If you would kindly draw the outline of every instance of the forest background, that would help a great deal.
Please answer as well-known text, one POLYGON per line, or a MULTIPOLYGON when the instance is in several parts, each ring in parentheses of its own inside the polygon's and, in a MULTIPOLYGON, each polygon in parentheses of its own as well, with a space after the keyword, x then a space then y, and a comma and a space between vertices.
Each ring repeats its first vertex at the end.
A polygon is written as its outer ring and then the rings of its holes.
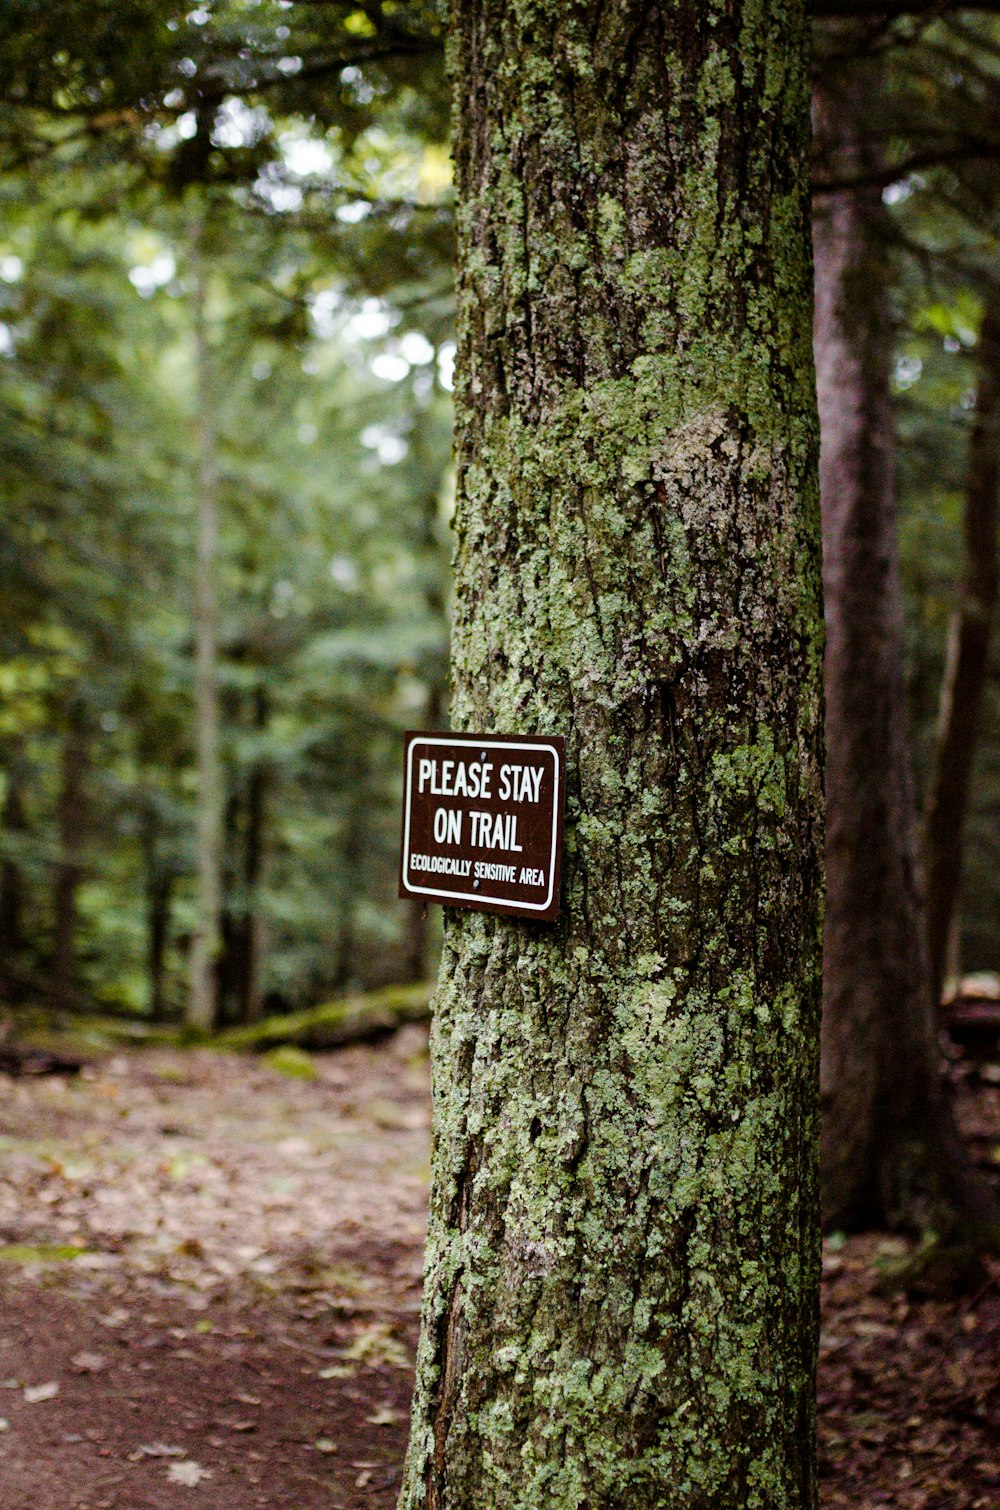
MULTIPOLYGON (((433 973, 435 920, 396 898, 401 731, 447 723, 453 225, 442 35, 434 6, 237 0, 187 10, 158 0, 10 6, 0 49, 0 416, 0 573, 0 982, 11 1004, 218 1027, 433 973)), ((995 597, 996 516, 979 560, 966 528, 971 441, 991 381, 980 331, 996 284, 999 25, 984 11, 887 7, 872 17, 818 21, 819 79, 868 78, 864 145, 850 162, 816 152, 817 205, 846 184, 876 189, 893 340, 893 432, 906 608, 905 667, 918 808, 933 784, 949 626, 977 570, 995 597)), ((972 764, 959 911, 948 971, 1000 970, 1000 685, 993 639, 979 716, 962 735, 972 764)), ((858 320, 879 289, 857 288, 858 320)))

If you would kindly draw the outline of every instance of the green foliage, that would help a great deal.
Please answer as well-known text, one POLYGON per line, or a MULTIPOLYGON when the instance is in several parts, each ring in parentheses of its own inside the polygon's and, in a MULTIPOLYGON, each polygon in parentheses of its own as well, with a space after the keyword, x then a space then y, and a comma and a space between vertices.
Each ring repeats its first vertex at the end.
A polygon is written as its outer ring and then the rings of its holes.
POLYGON ((191 10, 149 0, 125 4, 9 6, 0 55, 0 116, 6 129, 0 163, 0 417, 7 442, 0 463, 0 559, 6 610, 0 632, 0 975, 9 991, 130 1012, 175 1013, 183 1000, 193 908, 192 587, 197 413, 192 248, 199 235, 205 267, 210 419, 218 445, 220 686, 226 791, 222 995, 230 1019, 258 1005, 301 1006, 348 987, 377 985, 410 970, 412 922, 395 895, 398 739, 404 725, 440 718, 446 677, 446 536, 450 499, 451 220, 437 26, 431 7, 218 3, 191 10), (57 967, 71 897, 72 977, 57 967))

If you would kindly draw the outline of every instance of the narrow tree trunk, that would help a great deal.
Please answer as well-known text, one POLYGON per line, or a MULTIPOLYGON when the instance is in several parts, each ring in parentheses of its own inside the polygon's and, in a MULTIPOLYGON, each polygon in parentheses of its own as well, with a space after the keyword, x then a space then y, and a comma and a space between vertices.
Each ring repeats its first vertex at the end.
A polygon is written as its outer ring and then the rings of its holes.
MULTIPOLYGON (((976 1183, 957 1137, 944 1088, 930 986, 904 679, 903 614, 894 489, 893 334, 888 298, 887 236, 880 192, 876 188, 823 195, 815 217, 817 374, 822 437, 821 464, 827 640, 827 880, 822 1057, 824 1207, 827 1224, 853 1228, 872 1225, 920 1231, 951 1226, 959 1212, 980 1209, 976 1183)), ((845 166, 868 167, 862 146, 864 113, 878 77, 856 69, 835 92, 818 94, 817 115, 821 145, 845 166)))
POLYGON ((145 875, 146 917, 147 1005, 150 1017, 155 1021, 162 1020, 165 1012, 165 972, 166 952, 169 935, 172 880, 170 870, 163 864, 160 852, 160 825, 152 797, 147 797, 142 823, 142 846, 145 875))
POLYGON ((217 678, 217 632, 216 573, 218 544, 216 439, 213 424, 213 397, 205 311, 206 293, 202 240, 203 228, 199 227, 192 237, 192 261, 194 272, 195 351, 197 382, 195 427, 197 532, 194 627, 195 649, 195 740, 198 789, 196 815, 197 900, 191 950, 187 1020, 192 1026, 208 1031, 215 1025, 218 1011, 216 969, 220 937, 222 776, 219 745, 219 698, 217 678))
POLYGON ((365 845, 365 828, 367 820, 366 791, 369 778, 369 760, 366 752, 358 761, 352 777, 352 786, 348 799, 350 804, 342 843, 340 847, 341 898, 337 948, 337 964, 333 988, 342 992, 357 983, 356 915, 365 845))
MULTIPOLYGON (((24 946, 24 888, 22 871, 15 850, 6 846, 0 866, 0 980, 9 991, 14 983, 8 979, 8 966, 14 965, 24 946)), ((6 787, 0 824, 6 845, 16 845, 27 829, 23 759, 19 748, 15 744, 6 767, 6 787)))
POLYGON ((998 526, 1000 522, 1000 296, 994 295, 984 318, 979 345, 979 385, 969 454, 963 527, 965 559, 958 605, 950 625, 946 666, 942 688, 934 769, 926 809, 925 846, 927 878, 927 927, 932 989, 935 1002, 940 1001, 961 882, 964 828, 981 711, 988 674, 998 583, 998 526))
POLYGON ((454 722, 459 729, 566 734, 569 776, 563 915, 555 925, 449 911, 434 1031, 435 1136, 425 1307, 402 1510, 811 1510, 816 1501, 813 1432, 818 1239, 816 1170, 821 848, 821 609, 807 214, 807 35, 799 4, 709 0, 581 6, 564 1, 453 0, 451 35, 459 237, 457 604, 453 646, 454 722))
MULTIPOLYGON (((260 911, 259 892, 263 871, 267 826, 267 803, 270 771, 264 757, 258 753, 252 763, 248 779, 244 847, 243 884, 245 901, 241 921, 240 965, 238 979, 239 1020, 247 1023, 259 1020, 262 1010, 261 973, 262 968, 263 924, 260 911)), ((253 728, 259 738, 267 729, 269 710, 267 694, 261 685, 254 693, 253 712, 253 728)))
POLYGON ((53 891, 53 936, 51 970, 51 981, 55 997, 69 1006, 75 1004, 77 995, 76 939, 78 924, 77 896, 83 873, 82 852, 85 829, 85 785, 88 762, 88 748, 85 724, 80 711, 71 709, 62 742, 61 773, 57 809, 59 852, 53 891))
MULTIPOLYGON (((220 838, 220 905, 218 946, 215 964, 216 1026, 240 1021, 238 1008, 242 927, 242 902, 238 895, 240 880, 238 873, 243 811, 242 795, 234 783, 227 792, 223 807, 220 838)), ((235 699, 227 699, 222 706, 224 716, 235 725, 234 707, 235 699)))

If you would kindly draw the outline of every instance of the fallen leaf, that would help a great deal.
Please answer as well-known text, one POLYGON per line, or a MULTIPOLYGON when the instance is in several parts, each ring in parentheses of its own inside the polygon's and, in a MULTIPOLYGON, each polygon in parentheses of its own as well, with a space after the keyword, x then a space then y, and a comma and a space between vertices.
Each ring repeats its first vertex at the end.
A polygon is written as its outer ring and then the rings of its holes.
POLYGON ((9 1428, 9 1421, 3 1418, 0 1418, 0 1432, 6 1432, 9 1428))
POLYGON ((186 1449, 178 1446, 172 1446, 160 1443, 149 1445, 143 1445, 130 1455, 130 1460, 137 1461, 143 1457, 184 1457, 186 1449))
POLYGON ((338 1448, 337 1444, 330 1439, 325 1437, 317 1440, 314 1444, 315 1449, 320 1452, 326 1454, 333 1454, 337 1452, 338 1448))
POLYGON ((80 1372, 90 1374, 102 1372, 108 1365, 109 1361, 105 1356, 95 1352, 82 1351, 71 1359, 72 1366, 80 1372))
POLYGON ((167 1469, 167 1481, 189 1487, 197 1487, 203 1479, 211 1477, 211 1472, 203 1467, 194 1460, 190 1459, 170 1464, 167 1469))
POLYGON ((45 1402, 58 1395, 60 1387, 56 1381, 43 1384, 25 1387, 23 1392, 26 1403, 32 1404, 45 1402))
POLYGON ((401 1418, 400 1414, 389 1405, 384 1405, 366 1418, 369 1424, 377 1426, 385 1426, 397 1424, 401 1418))

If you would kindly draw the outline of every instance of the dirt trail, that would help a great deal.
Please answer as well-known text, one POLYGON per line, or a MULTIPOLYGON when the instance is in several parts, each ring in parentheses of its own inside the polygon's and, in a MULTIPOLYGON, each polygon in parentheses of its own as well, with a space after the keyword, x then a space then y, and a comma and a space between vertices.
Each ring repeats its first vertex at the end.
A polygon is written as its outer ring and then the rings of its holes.
POLYGON ((121 1055, 76 1080, 8 1081, 0 1087, 0 1277, 5 1296, 0 1323, 0 1497, 1 1510, 144 1510, 148 1507, 296 1510, 391 1506, 398 1486, 418 1313, 428 1145, 427 1073, 421 1032, 406 1030, 387 1051, 358 1048, 315 1061, 315 1080, 291 1079, 245 1060, 204 1053, 121 1055))
MULTIPOLYGON (((417 1326, 429 1135, 427 1067, 423 1032, 410 1027, 383 1048, 355 1048, 313 1060, 314 1079, 291 1079, 258 1062, 204 1052, 143 1052, 96 1063, 81 1079, 0 1080, 0 1510, 391 1510, 398 1490, 417 1326)), ((861 1510, 1000 1510, 1000 1268, 995 1267, 977 1295, 959 1301, 884 1297, 877 1284, 900 1245, 871 1236, 826 1246, 820 1416, 823 1506, 861 1510)), ((1000 1088, 985 1086, 965 1102, 965 1120, 981 1154, 1000 1153, 1000 1088)))

